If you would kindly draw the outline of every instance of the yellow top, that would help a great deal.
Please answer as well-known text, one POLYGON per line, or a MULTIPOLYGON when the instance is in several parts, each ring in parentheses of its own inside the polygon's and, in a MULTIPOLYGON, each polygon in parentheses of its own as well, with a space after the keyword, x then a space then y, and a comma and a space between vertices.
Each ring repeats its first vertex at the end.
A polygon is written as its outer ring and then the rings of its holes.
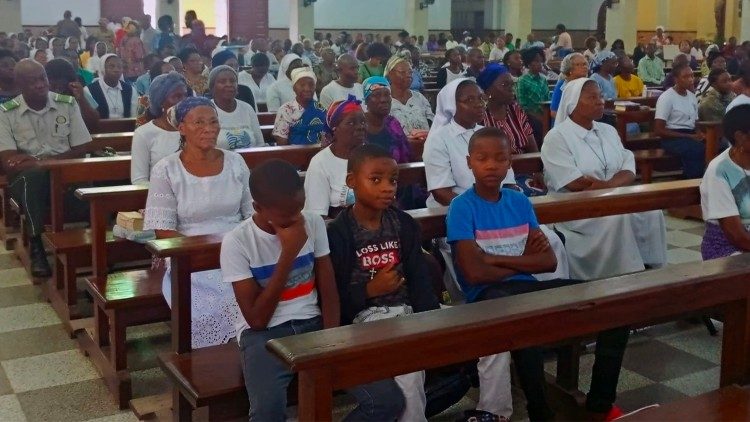
POLYGON ((644 89, 644 82, 637 76, 631 73, 630 80, 626 81, 619 75, 614 78, 614 82, 617 93, 617 98, 625 98, 638 97, 642 96, 644 89))

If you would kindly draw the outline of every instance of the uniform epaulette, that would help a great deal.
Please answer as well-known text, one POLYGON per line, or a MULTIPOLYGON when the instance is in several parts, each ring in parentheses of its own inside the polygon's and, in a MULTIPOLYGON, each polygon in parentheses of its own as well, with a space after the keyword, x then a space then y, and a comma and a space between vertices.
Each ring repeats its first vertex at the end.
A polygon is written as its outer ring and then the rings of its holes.
POLYGON ((20 102, 15 98, 13 99, 5 102, 1 104, 0 103, 0 108, 3 112, 7 112, 15 109, 19 107, 20 106, 20 102))
POLYGON ((65 95, 56 93, 54 96, 54 101, 57 102, 63 103, 72 104, 76 101, 75 100, 73 96, 65 95))

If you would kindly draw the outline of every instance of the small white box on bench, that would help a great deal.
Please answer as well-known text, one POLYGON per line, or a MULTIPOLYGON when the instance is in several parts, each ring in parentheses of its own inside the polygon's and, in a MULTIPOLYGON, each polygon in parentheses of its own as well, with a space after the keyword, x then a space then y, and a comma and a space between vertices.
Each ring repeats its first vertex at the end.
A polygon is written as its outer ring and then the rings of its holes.
POLYGON ((118 212, 116 220, 116 224, 121 227, 131 231, 143 231, 144 219, 142 214, 136 211, 131 211, 129 212, 118 212))

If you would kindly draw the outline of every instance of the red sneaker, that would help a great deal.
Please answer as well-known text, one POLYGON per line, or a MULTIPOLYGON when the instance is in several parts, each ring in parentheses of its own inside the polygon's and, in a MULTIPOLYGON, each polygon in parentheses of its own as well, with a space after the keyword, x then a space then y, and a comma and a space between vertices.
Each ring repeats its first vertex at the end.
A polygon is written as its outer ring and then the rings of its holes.
POLYGON ((613 404, 610 410, 606 415, 604 419, 605 422, 609 422, 618 419, 623 416, 623 412, 622 411, 618 406, 614 405, 613 404))

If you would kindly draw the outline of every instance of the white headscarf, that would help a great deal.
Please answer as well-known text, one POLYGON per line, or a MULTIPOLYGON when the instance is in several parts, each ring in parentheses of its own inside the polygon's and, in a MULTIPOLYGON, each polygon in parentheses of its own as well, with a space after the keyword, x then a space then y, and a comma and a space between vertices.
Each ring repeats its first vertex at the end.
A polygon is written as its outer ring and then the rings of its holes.
POLYGON ((100 61, 100 65, 98 70, 100 78, 101 77, 103 77, 105 72, 105 65, 107 60, 112 57, 120 57, 115 54, 111 53, 109 53, 102 56, 101 55, 100 61))
POLYGON ((277 79, 277 81, 288 81, 291 83, 290 79, 287 77, 286 73, 289 66, 292 62, 297 59, 301 59, 299 56, 293 53, 289 53, 283 57, 280 63, 277 79))
POLYGON ((106 43, 102 42, 97 42, 94 47, 93 52, 87 64, 87 69, 92 72, 97 73, 103 68, 101 58, 108 53, 106 53, 107 47, 106 43), (99 55, 97 51, 97 47, 100 43, 105 46, 105 54, 99 55))
POLYGON ((589 81, 596 83, 592 78, 579 78, 568 82, 567 82, 563 91, 562 96, 556 116, 555 121, 555 126, 559 125, 566 120, 575 109, 579 101, 584 84, 589 81))
POLYGON ((459 78, 452 81, 443 87, 438 94, 436 104, 436 108, 435 117, 429 131, 430 134, 449 124, 453 118, 457 110, 456 101, 456 92, 459 85, 464 81, 469 80, 468 78, 459 78))

